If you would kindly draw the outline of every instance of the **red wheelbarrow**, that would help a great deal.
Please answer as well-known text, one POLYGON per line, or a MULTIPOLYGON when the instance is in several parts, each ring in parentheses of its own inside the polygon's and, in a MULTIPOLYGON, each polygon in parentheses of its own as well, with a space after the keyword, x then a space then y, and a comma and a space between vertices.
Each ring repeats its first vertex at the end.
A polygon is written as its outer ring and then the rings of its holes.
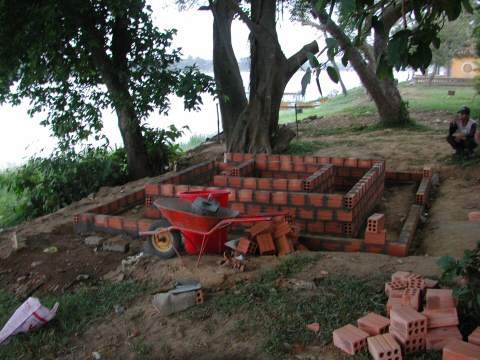
POLYGON ((207 216, 198 214, 191 201, 177 198, 163 198, 154 202, 154 206, 158 207, 165 219, 160 220, 154 223, 148 231, 140 232, 140 236, 147 236, 147 245, 153 254, 166 259, 174 257, 175 255, 180 256, 178 251, 182 244, 182 234, 185 241, 191 241, 187 234, 196 234, 201 235, 202 239, 200 247, 195 245, 199 254, 197 265, 199 265, 201 256, 204 252, 209 236, 235 223, 245 223, 271 220, 274 216, 287 215, 286 212, 271 213, 267 214, 243 215, 239 215, 238 211, 232 209, 221 207, 213 214, 207 216))

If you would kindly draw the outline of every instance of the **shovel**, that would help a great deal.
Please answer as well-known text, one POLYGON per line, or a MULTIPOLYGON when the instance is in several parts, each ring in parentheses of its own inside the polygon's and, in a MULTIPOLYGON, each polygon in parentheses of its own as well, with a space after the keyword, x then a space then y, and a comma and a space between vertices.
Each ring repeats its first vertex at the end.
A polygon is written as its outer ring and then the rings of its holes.
POLYGON ((211 200, 212 195, 209 195, 208 199, 203 198, 201 197, 197 197, 192 203, 192 209, 194 213, 195 214, 205 216, 211 215, 217 213, 220 206, 219 202, 215 201, 216 200, 211 200))

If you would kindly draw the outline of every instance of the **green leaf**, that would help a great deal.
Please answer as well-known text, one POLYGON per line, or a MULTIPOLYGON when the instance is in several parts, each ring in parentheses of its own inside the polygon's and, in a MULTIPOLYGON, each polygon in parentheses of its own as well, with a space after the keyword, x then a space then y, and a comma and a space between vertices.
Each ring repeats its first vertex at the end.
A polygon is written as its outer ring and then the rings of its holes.
POLYGON ((326 38, 325 43, 326 41, 326 46, 329 48, 334 48, 338 47, 338 41, 336 39, 332 38, 326 38))
POLYGON ((341 0, 341 5, 342 9, 345 13, 349 13, 353 12, 356 8, 356 4, 355 0, 341 0))
POLYGON ((332 81, 336 83, 340 82, 339 81, 339 75, 337 71, 332 67, 331 66, 327 66, 327 73, 332 81))
POLYGON ((316 3, 315 7, 318 13, 324 11, 326 6, 329 1, 330 0, 320 0, 316 3))
POLYGON ((453 268, 457 263, 457 262, 453 257, 449 256, 442 256, 437 262, 437 266, 444 270, 449 270, 453 268))
POLYGON ((341 59, 342 64, 345 68, 348 65, 350 53, 349 49, 347 48, 344 52, 344 54, 341 59))
POLYGON ((318 60, 314 54, 309 52, 309 53, 306 54, 309 61, 311 67, 314 68, 319 68, 320 66, 320 64, 318 60))
POLYGON ((302 96, 305 96, 307 86, 310 84, 311 78, 311 69, 309 68, 307 68, 307 70, 301 80, 302 94, 302 96))

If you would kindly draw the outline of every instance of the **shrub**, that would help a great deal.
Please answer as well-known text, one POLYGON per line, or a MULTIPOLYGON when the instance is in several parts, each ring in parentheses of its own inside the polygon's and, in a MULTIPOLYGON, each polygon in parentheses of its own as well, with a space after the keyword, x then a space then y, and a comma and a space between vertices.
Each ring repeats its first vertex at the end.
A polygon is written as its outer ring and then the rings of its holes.
POLYGON ((90 147, 80 153, 76 154, 71 153, 54 155, 50 158, 42 158, 38 157, 29 159, 27 163, 4 174, 0 180, 3 186, 7 186, 8 190, 14 192, 18 198, 19 202, 18 212, 24 220, 55 211, 96 191, 102 186, 115 186, 128 181, 128 171, 124 149, 119 149, 110 153, 106 149, 90 147))
MULTIPOLYGON (((445 256, 439 259, 438 266, 444 270, 442 277, 442 281, 452 285, 454 298, 458 298, 460 314, 464 319, 477 324, 480 320, 480 240, 473 251, 465 248, 464 255, 461 259, 457 260, 450 256, 445 256)), ((473 324, 464 324, 468 327, 473 324)))

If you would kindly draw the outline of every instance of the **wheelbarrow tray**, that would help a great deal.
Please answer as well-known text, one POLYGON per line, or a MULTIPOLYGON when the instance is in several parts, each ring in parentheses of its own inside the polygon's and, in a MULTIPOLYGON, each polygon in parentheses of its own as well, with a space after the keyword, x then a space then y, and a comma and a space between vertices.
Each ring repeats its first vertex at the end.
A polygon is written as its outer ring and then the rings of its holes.
POLYGON ((175 227, 187 230, 203 233, 207 233, 217 225, 222 220, 235 218, 239 215, 239 211, 227 208, 220 207, 214 216, 203 216, 195 214, 191 201, 177 198, 162 198, 154 202, 154 204, 161 212, 164 217, 175 227))

